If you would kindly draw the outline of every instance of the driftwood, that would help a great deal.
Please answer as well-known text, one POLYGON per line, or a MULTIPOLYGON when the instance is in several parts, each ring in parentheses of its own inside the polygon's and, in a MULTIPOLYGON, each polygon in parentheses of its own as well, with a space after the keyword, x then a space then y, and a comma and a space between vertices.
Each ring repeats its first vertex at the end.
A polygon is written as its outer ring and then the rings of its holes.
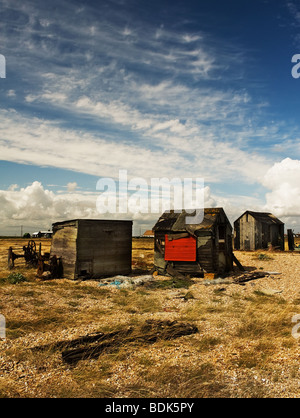
POLYGON ((120 331, 117 331, 109 333, 106 334, 102 332, 97 333, 93 333, 71 340, 62 340, 55 343, 52 343, 34 347, 30 350, 35 351, 42 351, 60 349, 64 349, 78 346, 82 344, 91 343, 93 343, 101 340, 102 341, 106 339, 112 338, 120 333, 120 331))
POLYGON ((234 279, 233 283, 239 284, 253 280, 254 280, 265 277, 267 274, 263 272, 252 272, 254 273, 249 273, 238 277, 234 279))
POLYGON ((148 343, 153 343, 159 340, 168 340, 180 337, 180 336, 193 334, 198 332, 197 327, 188 323, 179 323, 176 321, 167 321, 147 320, 141 327, 130 327, 117 331, 109 333, 97 333, 85 336, 69 341, 60 341, 56 343, 33 348, 33 350, 58 349, 63 349, 62 354, 62 360, 69 364, 76 364, 79 360, 98 358, 101 353, 107 349, 112 349, 131 342, 148 343))

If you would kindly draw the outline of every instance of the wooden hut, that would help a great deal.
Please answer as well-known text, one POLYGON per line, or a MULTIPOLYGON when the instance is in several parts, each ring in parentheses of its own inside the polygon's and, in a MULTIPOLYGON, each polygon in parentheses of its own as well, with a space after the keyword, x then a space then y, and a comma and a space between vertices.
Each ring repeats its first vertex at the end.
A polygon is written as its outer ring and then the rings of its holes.
POLYGON ((93 220, 77 219, 54 223, 50 257, 55 256, 62 259, 63 273, 63 277, 70 279, 76 279, 80 277, 98 278, 118 274, 127 274, 131 272, 132 232, 132 221, 110 220, 93 220))
POLYGON ((154 260, 155 268, 162 274, 167 272, 170 267, 181 273, 188 273, 192 274, 203 273, 222 273, 227 272, 233 269, 232 234, 232 227, 223 209, 224 208, 205 208, 203 220, 197 224, 187 224, 186 220, 187 216, 191 216, 190 211, 187 213, 184 209, 179 213, 172 211, 165 212, 158 220, 153 229, 155 237, 154 260))
POLYGON ((284 250, 284 223, 277 218, 272 213, 263 212, 245 211, 234 223, 234 246, 236 250, 248 250, 267 249, 270 245, 281 250, 284 250))

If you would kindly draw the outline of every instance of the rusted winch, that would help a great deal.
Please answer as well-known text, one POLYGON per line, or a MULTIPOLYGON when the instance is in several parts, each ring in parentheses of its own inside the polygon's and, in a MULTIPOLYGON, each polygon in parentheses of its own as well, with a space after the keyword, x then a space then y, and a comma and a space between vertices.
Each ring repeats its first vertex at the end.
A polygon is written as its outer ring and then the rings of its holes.
POLYGON ((12 247, 9 247, 8 252, 8 268, 10 269, 14 268, 15 264, 15 260, 19 258, 24 258, 25 262, 28 267, 33 267, 37 268, 37 276, 40 277, 59 278, 63 276, 62 260, 54 255, 50 258, 50 253, 44 253, 42 256, 41 247, 41 242, 39 245, 39 250, 36 249, 36 244, 34 240, 29 240, 27 245, 23 246, 23 254, 17 254, 14 252, 12 247), (47 271, 47 275, 43 274, 47 271))
POLYGON ((38 253, 36 249, 36 244, 34 240, 29 240, 27 246, 23 246, 23 254, 18 254, 14 253, 13 248, 9 246, 8 253, 8 268, 10 269, 14 268, 14 261, 19 258, 24 258, 26 263, 26 265, 34 267, 36 267, 38 263, 38 259, 41 254, 41 244, 40 244, 38 253))

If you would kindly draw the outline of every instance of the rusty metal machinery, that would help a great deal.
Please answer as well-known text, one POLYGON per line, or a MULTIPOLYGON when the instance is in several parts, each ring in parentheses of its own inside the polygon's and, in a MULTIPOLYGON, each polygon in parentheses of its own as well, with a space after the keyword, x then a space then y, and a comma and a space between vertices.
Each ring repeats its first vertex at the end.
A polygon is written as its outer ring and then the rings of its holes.
POLYGON ((38 260, 41 250, 41 243, 39 248, 39 252, 37 252, 36 248, 36 244, 34 240, 29 240, 27 246, 23 246, 23 254, 18 254, 14 253, 13 248, 9 246, 8 253, 8 268, 11 269, 14 267, 14 261, 19 258, 24 258, 25 260, 26 265, 30 266, 35 267, 37 266, 38 260))
POLYGON ((9 247, 8 252, 8 268, 10 269, 14 268, 15 264, 15 260, 19 258, 24 258, 27 267, 33 267, 37 268, 37 277, 44 277, 43 273, 47 272, 47 276, 50 278, 57 278, 62 277, 63 273, 62 262, 61 258, 57 258, 56 255, 50 257, 50 253, 44 253, 42 256, 41 246, 41 242, 39 245, 39 249, 37 252, 36 244, 34 240, 29 240, 27 245, 23 246, 23 254, 17 254, 14 252, 12 247, 9 247))
POLYGON ((49 263, 44 262, 46 261, 45 257, 41 256, 39 257, 38 261, 37 272, 37 276, 41 278, 61 278, 63 275, 63 268, 62 261, 61 257, 57 259, 56 255, 54 255, 50 258, 49 259, 49 263))

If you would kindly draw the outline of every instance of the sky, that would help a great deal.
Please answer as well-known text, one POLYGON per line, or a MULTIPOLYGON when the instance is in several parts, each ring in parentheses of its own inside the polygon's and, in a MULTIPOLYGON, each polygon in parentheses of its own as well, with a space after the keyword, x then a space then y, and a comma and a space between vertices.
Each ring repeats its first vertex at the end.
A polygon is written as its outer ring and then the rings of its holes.
MULTIPOLYGON (((116 0, 80 1, 0 0, 0 56, 5 57, 5 77, 0 78, 0 235, 17 235, 51 228, 53 222, 76 218, 111 219, 133 219, 135 235, 151 229, 160 215, 150 210, 104 213, 99 210, 99 198, 113 196, 113 189, 99 189, 99 180, 110 179, 119 191, 120 170, 125 172, 130 183, 129 196, 138 196, 133 186, 139 180, 146 188, 154 178, 177 179, 204 179, 203 199, 205 207, 223 207, 231 223, 246 210, 271 212, 296 232, 300 232, 300 80, 295 55, 300 53, 300 1, 245 0, 159 0, 116 0)), ((3 58, 0 71, 3 76, 3 58)))

